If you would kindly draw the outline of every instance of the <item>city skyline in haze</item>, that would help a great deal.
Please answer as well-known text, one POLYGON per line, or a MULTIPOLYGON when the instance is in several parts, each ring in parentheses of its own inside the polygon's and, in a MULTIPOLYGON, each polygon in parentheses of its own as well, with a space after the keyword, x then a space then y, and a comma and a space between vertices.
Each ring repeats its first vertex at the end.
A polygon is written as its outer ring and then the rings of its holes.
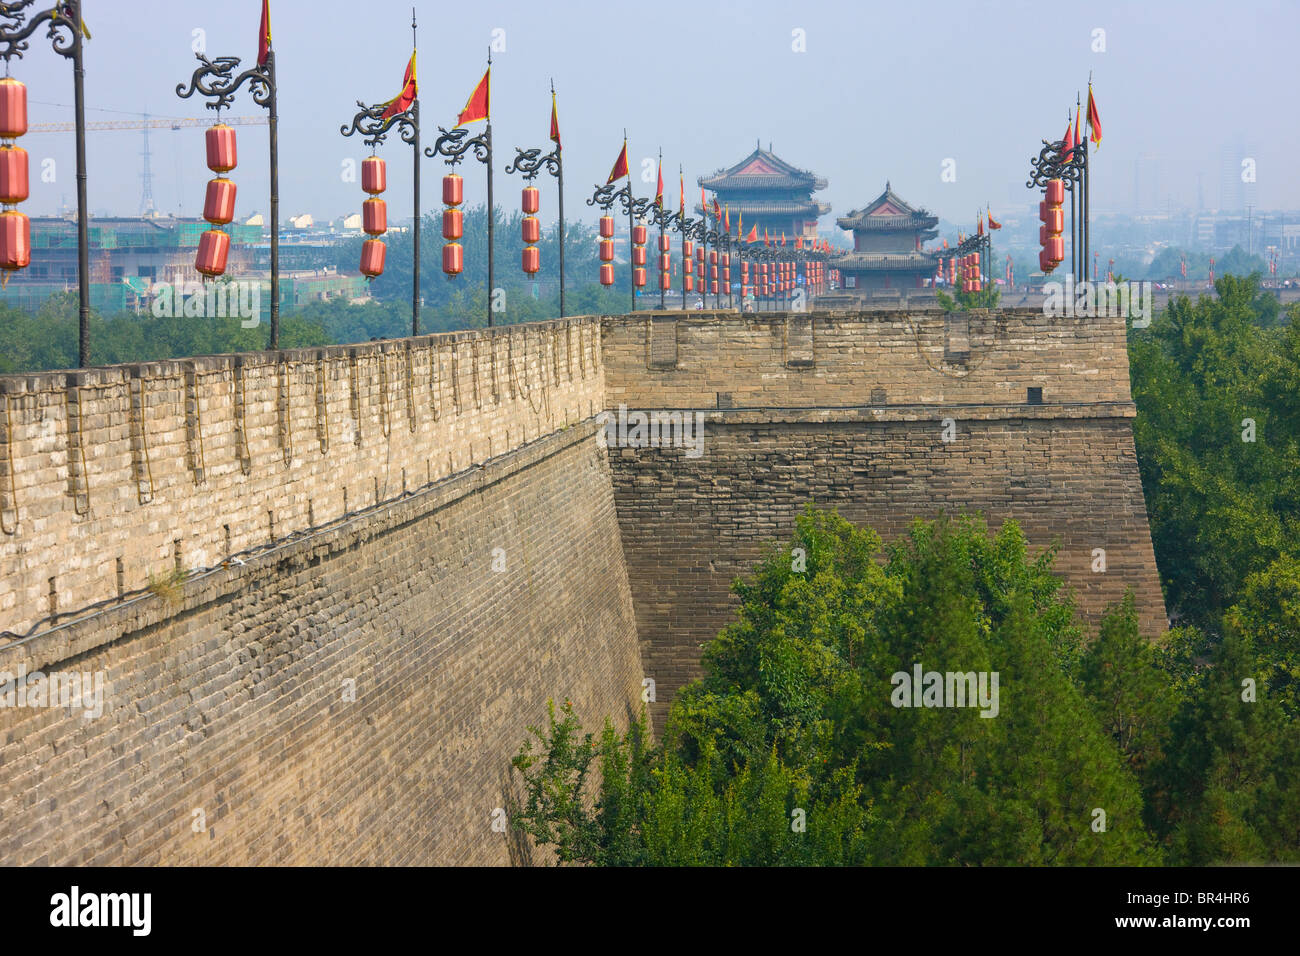
MULTIPOLYGON (((553 7, 489 2, 458 10, 417 2, 420 31, 419 79, 424 145, 451 126, 493 52, 492 101, 496 203, 507 212, 517 207, 520 178, 503 174, 517 147, 547 146, 551 79, 556 85, 564 144, 567 218, 593 220, 585 199, 607 176, 627 129, 631 172, 639 194, 653 195, 657 154, 663 148, 666 194, 676 206, 678 165, 684 168, 688 206, 698 202, 697 178, 738 162, 760 142, 783 159, 830 181, 816 197, 833 208, 820 227, 877 196, 888 180, 898 194, 951 222, 973 221, 978 208, 1017 213, 1037 200, 1023 184, 1043 138, 1058 138, 1092 71, 1104 140, 1093 156, 1093 213, 1180 209, 1300 209, 1300 183, 1285 173, 1300 144, 1300 133, 1269 104, 1281 92, 1288 48, 1300 30, 1300 8, 1288 3, 1255 3, 1232 9, 1210 3, 1096 4, 1085 10, 1010 3, 988 9, 953 3, 871 9, 847 3, 665 3, 630 10, 594 2, 553 7)), ((375 0, 357 21, 355 4, 272 0, 272 28, 279 80, 281 215, 328 219, 358 211, 364 195, 345 170, 370 152, 357 137, 341 137, 360 100, 377 103, 397 94, 411 47, 409 0, 375 0)), ((122 120, 147 111, 154 117, 211 118, 197 97, 181 101, 174 92, 196 67, 193 47, 254 63, 260 0, 234 0, 217 8, 142 0, 87 1, 83 12, 93 38, 85 45, 87 121, 122 120)), ((88 133, 89 207, 94 212, 134 217, 141 206, 141 135, 137 130, 88 133)), ((164 214, 198 216, 206 180, 201 128, 151 131, 153 205, 164 214)), ((70 63, 52 52, 42 30, 10 73, 28 85, 31 123, 71 122, 72 80, 70 63)), ((73 133, 30 133, 19 142, 33 155, 31 215, 56 215, 75 204, 73 133)), ((238 217, 268 213, 267 129, 239 127, 238 217)), ((393 134, 379 153, 389 161, 389 199, 395 221, 410 217, 411 150, 393 134)), ((446 166, 425 158, 423 212, 440 210, 437 182, 446 166)), ((470 204, 485 200, 483 167, 471 159, 461 167, 470 204)), ((541 181, 543 220, 555 218, 554 181, 541 181)), ((230 115, 263 115, 244 88, 230 115)))

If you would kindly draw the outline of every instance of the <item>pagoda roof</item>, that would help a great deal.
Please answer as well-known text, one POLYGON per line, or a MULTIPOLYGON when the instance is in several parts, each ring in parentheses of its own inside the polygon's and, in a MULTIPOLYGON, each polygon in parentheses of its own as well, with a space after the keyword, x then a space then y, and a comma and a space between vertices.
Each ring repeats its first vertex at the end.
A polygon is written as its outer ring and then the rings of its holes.
POLYGON ((764 189, 785 188, 806 189, 810 192, 827 188, 827 180, 817 176, 812 172, 795 167, 781 159, 769 150, 763 150, 760 143, 751 154, 733 166, 699 178, 697 183, 704 188, 713 190, 724 189, 757 188, 764 189))
POLYGON ((840 228, 858 231, 897 231, 913 229, 928 230, 936 226, 939 220, 923 208, 913 206, 894 193, 888 181, 883 193, 872 202, 860 210, 852 210, 845 216, 837 219, 837 224, 840 228))

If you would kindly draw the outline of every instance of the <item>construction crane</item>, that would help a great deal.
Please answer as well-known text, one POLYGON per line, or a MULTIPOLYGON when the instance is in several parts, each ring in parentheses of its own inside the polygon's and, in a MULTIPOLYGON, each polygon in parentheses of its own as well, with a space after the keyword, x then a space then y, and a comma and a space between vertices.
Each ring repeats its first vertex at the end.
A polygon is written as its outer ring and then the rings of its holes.
MULTIPOLYGON (((155 212, 153 195, 150 145, 148 137, 150 129, 164 129, 177 130, 185 128, 206 127, 213 124, 211 119, 149 119, 147 114, 141 114, 142 119, 130 121, 103 121, 85 123, 87 131, 106 131, 139 130, 144 134, 141 180, 142 188, 140 211, 142 217, 151 215, 155 212)), ((264 115, 225 117, 221 121, 229 125, 260 126, 268 125, 268 117, 264 115)), ((42 123, 29 125, 28 132, 66 132, 76 129, 75 123, 42 123)))
MULTIPOLYGON (((106 121, 85 123, 85 127, 87 131, 102 130, 178 129, 210 126, 214 123, 211 117, 200 119, 166 119, 135 121, 106 121)), ((228 125, 268 125, 268 117, 264 115, 251 116, 224 117, 220 120, 228 125)), ((28 132, 60 132, 73 131, 76 127, 74 123, 42 123, 29 125, 28 132)))

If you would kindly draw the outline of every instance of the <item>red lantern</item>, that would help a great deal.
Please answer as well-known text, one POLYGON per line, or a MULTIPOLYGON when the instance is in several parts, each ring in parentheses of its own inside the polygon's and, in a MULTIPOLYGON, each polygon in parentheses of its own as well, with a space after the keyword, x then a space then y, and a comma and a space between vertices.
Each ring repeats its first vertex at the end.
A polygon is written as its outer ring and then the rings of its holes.
POLYGON ((710 265, 714 265, 718 264, 719 259, 719 255, 716 249, 709 251, 709 261, 710 265))
POLYGON ((712 294, 718 294, 719 286, 718 282, 715 280, 711 280, 710 285, 712 294))
POLYGON ((463 210, 453 208, 444 210, 442 232, 444 239, 451 240, 458 240, 463 234, 463 210))
POLYGON ((730 270, 728 266, 724 266, 722 270, 722 276, 724 283, 729 289, 730 285, 730 270))
POLYGON ((364 159, 362 163, 362 187, 365 192, 372 195, 378 195, 386 190, 386 161, 376 156, 371 156, 364 159))
POLYGON ((30 221, 26 214, 12 210, 0 213, 0 269, 11 271, 27 268, 31 258, 30 221))
POLYGON ((386 253, 386 245, 382 240, 374 239, 368 239, 363 242, 360 265, 360 270, 368 279, 372 279, 382 274, 384 269, 386 253))
POLYGON ((230 223, 234 218, 234 212, 237 188, 235 182, 219 177, 208 182, 206 191, 203 218, 214 225, 222 225, 230 223))
POLYGON ((689 240, 683 240, 682 247, 683 245, 682 251, 684 258, 688 260, 694 255, 694 243, 689 240))
POLYGON ((0 203, 15 204, 26 200, 29 195, 29 169, 28 154, 24 149, 14 146, 0 147, 0 203))
POLYGON ((1050 238, 1046 246, 1048 257, 1051 261, 1058 263, 1064 260, 1064 240, 1062 236, 1057 235, 1050 238))
POLYGON ((730 262, 730 258, 729 254, 725 253, 721 256, 721 264, 725 267, 729 266, 730 262))
POLYGON ((363 202, 363 229, 369 236, 379 236, 387 231, 386 201, 376 198, 372 198, 363 202))
POLYGON ((537 217, 529 215, 522 218, 521 229, 523 242, 527 244, 535 243, 540 240, 540 221, 537 217))
POLYGON ((661 290, 671 290, 671 275, 665 271, 660 274, 660 282, 661 290))
POLYGON ((684 287, 686 292, 692 292, 694 289, 694 279, 692 274, 688 273, 684 277, 684 287))
POLYGON ((638 288, 644 287, 646 283, 646 270, 643 268, 635 268, 633 272, 634 285, 638 288))
POLYGON ((709 276, 711 280, 716 280, 718 277, 718 268, 716 265, 712 265, 708 268, 710 269, 709 276))
POLYGON ((702 245, 695 248, 695 256, 696 260, 702 264, 704 260, 704 246, 702 245))
POLYGON ((614 284, 614 268, 612 264, 606 263, 601 265, 599 277, 602 285, 608 286, 614 284))
POLYGON ((1057 264, 1048 258, 1048 252, 1045 248, 1040 251, 1039 262, 1040 270, 1045 273, 1049 273, 1053 271, 1057 264))
POLYGON ((0 79, 0 138, 10 139, 22 136, 28 131, 27 106, 27 93, 25 84, 9 77, 0 79))
POLYGON ((1064 212, 1063 208, 1057 207, 1048 209, 1048 217, 1044 220, 1048 233, 1058 235, 1064 232, 1064 212))
POLYGON ((660 267, 662 271, 667 272, 671 270, 671 255, 667 253, 660 254, 660 267))
POLYGON ((540 201, 540 193, 538 188, 529 186, 522 189, 522 211, 526 214, 530 216, 538 212, 540 201))
POLYGON ((1059 205, 1063 204, 1064 196, 1064 182, 1061 178, 1047 180, 1045 194, 1046 202, 1050 205, 1059 205))
POLYGON ((217 230, 208 230, 203 233, 200 239, 195 265, 196 270, 205 276, 210 277, 220 276, 225 272, 230 244, 230 238, 227 233, 217 230))
POLYGON ((219 123, 207 129, 205 136, 207 159, 207 164, 212 171, 220 174, 234 169, 237 164, 236 130, 228 125, 219 123))
POLYGON ((443 205, 452 206, 460 205, 463 201, 463 177, 454 173, 443 176, 442 186, 443 205))
POLYGON ((458 243, 451 242, 444 245, 442 252, 442 267, 445 274, 452 275, 459 275, 463 269, 463 247, 458 243))
POLYGON ((658 240, 658 248, 661 253, 669 253, 671 250, 671 237, 665 234, 660 236, 658 240))
POLYGON ((605 239, 609 239, 613 237, 614 233, 614 220, 612 216, 605 215, 599 218, 599 236, 605 239))
POLYGON ((646 264, 647 254, 644 246, 638 246, 633 249, 632 256, 633 265, 638 266, 643 266, 646 264))
POLYGON ((523 249, 522 254, 522 269, 526 274, 531 275, 537 273, 540 269, 540 251, 536 246, 531 246, 523 249))
POLYGON ((600 260, 607 263, 612 262, 614 258, 614 243, 612 239, 602 239, 599 244, 599 252, 600 260))
POLYGON ((647 228, 643 225, 635 225, 632 229, 632 240, 634 244, 642 245, 646 242, 647 236, 647 228))

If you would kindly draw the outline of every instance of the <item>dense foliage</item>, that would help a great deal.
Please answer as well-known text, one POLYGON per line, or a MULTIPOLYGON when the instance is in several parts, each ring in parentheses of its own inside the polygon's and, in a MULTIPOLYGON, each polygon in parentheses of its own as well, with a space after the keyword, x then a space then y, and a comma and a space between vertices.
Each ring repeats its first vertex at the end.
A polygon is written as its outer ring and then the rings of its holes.
POLYGON ((1169 646, 1152 646, 1139 635, 1132 597, 1107 615, 1096 638, 1084 647, 1072 604, 1050 571, 1051 553, 1032 560, 1014 523, 991 536, 979 520, 920 522, 878 562, 879 538, 833 514, 810 508, 798 519, 796 537, 735 586, 742 603, 737 618, 704 651, 706 677, 677 694, 658 745, 651 746, 640 723, 621 735, 607 723, 601 735, 584 734, 568 701, 525 745, 514 763, 524 779, 525 801, 511 813, 517 827, 554 850, 559 861, 612 865, 1003 864, 1126 864, 1300 859, 1300 765, 1293 721, 1278 704, 1272 666, 1295 667, 1300 655, 1273 642, 1261 653, 1244 634, 1207 652, 1195 632, 1179 632, 1169 646), (984 719, 978 707, 895 707, 893 676, 920 663, 926 671, 999 672, 998 716, 984 719), (1243 701, 1241 679, 1258 679, 1257 698, 1243 701))

